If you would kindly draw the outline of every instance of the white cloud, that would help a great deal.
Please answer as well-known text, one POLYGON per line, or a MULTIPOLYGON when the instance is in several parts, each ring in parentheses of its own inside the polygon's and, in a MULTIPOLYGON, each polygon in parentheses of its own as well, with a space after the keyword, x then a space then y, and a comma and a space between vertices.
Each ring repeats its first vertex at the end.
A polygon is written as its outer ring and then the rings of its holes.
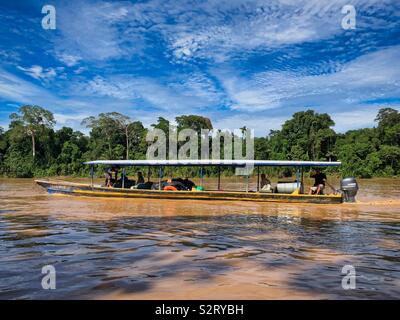
POLYGON ((57 124, 61 125, 65 125, 69 123, 71 121, 81 121, 85 118, 91 116, 88 114, 69 114, 55 113, 54 116, 57 121, 57 124))
POLYGON ((232 116, 227 116, 221 119, 213 121, 213 127, 217 129, 227 129, 231 130, 238 129, 245 126, 249 129, 253 129, 255 133, 255 136, 266 136, 272 130, 280 129, 282 124, 287 120, 287 117, 277 116, 269 116, 265 114, 250 115, 246 114, 236 114, 232 116))
MULTIPOLYGON (((202 75, 194 75, 190 86, 195 87, 193 95, 186 92, 184 83, 176 83, 171 87, 160 84, 151 79, 135 79, 130 84, 138 91, 135 91, 142 99, 156 106, 158 110, 151 109, 147 110, 145 106, 141 105, 136 100, 124 99, 130 96, 124 96, 122 88, 115 90, 116 87, 111 87, 114 92, 108 96, 100 96, 100 88, 106 93, 107 87, 98 87, 97 92, 93 92, 87 96, 74 94, 68 99, 61 99, 45 89, 30 83, 0 69, 0 98, 21 103, 37 104, 49 109, 54 112, 58 128, 64 125, 86 132, 80 124, 83 118, 103 112, 115 111, 130 115, 132 118, 143 121, 148 126, 156 121, 157 116, 162 116, 173 121, 175 116, 182 114, 197 113, 211 118, 215 128, 237 129, 244 125, 255 130, 256 136, 265 136, 271 129, 279 129, 285 120, 289 119, 293 112, 304 110, 304 108, 288 108, 281 111, 271 110, 251 112, 237 111, 232 112, 215 110, 209 108, 196 112, 197 108, 208 105, 206 98, 207 92, 213 92, 212 84, 202 80, 202 75), (121 93, 120 99, 114 99, 121 93)), ((320 112, 328 112, 336 123, 335 130, 342 132, 350 129, 373 126, 375 117, 381 105, 353 104, 350 110, 348 105, 342 105, 334 100, 330 100, 316 111, 320 112)), ((391 104, 390 107, 400 108, 391 104)), ((109 81, 103 79, 105 84, 109 81)), ((218 99, 215 95, 212 99, 218 99)), ((116 86, 115 82, 111 85, 116 86)))
MULTIPOLYGON (((211 0, 194 3, 190 0, 181 0, 178 6, 175 1, 151 0, 152 1, 134 3, 126 2, 93 1, 89 3, 84 1, 74 1, 61 6, 57 27, 62 35, 55 43, 59 55, 65 55, 66 64, 76 62, 69 57, 77 57, 97 61, 107 60, 125 56, 139 55, 149 42, 146 42, 147 36, 160 37, 166 42, 170 56, 177 61, 195 58, 210 59, 217 61, 225 61, 236 54, 247 54, 260 48, 269 49, 281 46, 325 39, 343 31, 340 22, 342 17, 341 10, 343 5, 348 4, 348 0, 320 0, 316 1, 304 0, 293 1, 281 0, 272 0, 267 2, 263 0, 211 0)), ((370 7, 377 0, 353 0, 352 4, 359 10, 370 7)))
POLYGON ((88 68, 84 67, 80 67, 78 68, 73 71, 74 73, 79 75, 80 74, 88 70, 88 68))
POLYGON ((7 49, 9 50, 0 49, 0 55, 1 59, 3 59, 9 61, 19 61, 20 59, 20 55, 17 51, 7 49))
POLYGON ((52 90, 44 88, 40 86, 27 81, 0 68, 0 100, 7 101, 12 101, 18 104, 32 104, 39 105, 50 110, 55 113, 70 117, 73 116, 83 114, 82 110, 85 110, 85 114, 96 114, 103 111, 116 110, 123 111, 128 109, 131 105, 131 103, 122 103, 100 97, 93 96, 89 98, 84 96, 72 95, 67 98, 61 98, 52 92, 52 90))
MULTIPOLYGON (((306 110, 306 108, 292 110, 284 115, 269 114, 268 112, 261 112, 250 114, 237 113, 231 116, 225 114, 225 116, 213 121, 214 128, 221 129, 229 129, 231 130, 243 127, 244 124, 247 128, 255 130, 255 136, 265 136, 272 130, 281 129, 282 124, 291 117, 292 113, 306 110)), ((396 109, 400 111, 400 105, 391 105, 359 105, 353 106, 350 110, 338 112, 332 112, 334 106, 329 110, 320 109, 316 112, 328 112, 335 124, 333 128, 336 132, 345 132, 348 130, 371 127, 376 126, 375 119, 380 108, 387 106, 396 109)))
MULTIPOLYGON (((353 106, 352 110, 343 112, 335 113, 330 114, 335 123, 334 129, 338 132, 344 132, 351 129, 356 129, 370 127, 376 126, 375 119, 379 110, 383 105, 376 106, 368 105, 361 106, 353 106)), ((386 106, 399 110, 400 110, 400 105, 395 105, 391 104, 386 106)))
POLYGON ((12 101, 26 103, 31 103, 39 98, 42 99, 50 98, 50 94, 45 90, 40 87, 35 85, 16 76, 12 74, 0 69, 0 97, 12 101))
MULTIPOLYGON (((113 58, 119 57, 127 53, 123 50, 121 46, 124 41, 122 38, 125 34, 123 28, 119 28, 119 24, 128 20, 128 9, 131 5, 127 3, 123 3, 99 1, 92 2, 80 1, 74 1, 61 4, 59 11, 63 13, 58 16, 57 24, 57 28, 61 33, 61 37, 57 38, 55 43, 56 55, 65 63, 69 66, 74 66, 80 59, 98 61, 107 60, 113 58)), ((133 47, 131 51, 136 51, 133 47)))
POLYGON ((78 130, 84 132, 84 133, 88 133, 88 129, 81 127, 81 123, 83 119, 90 116, 90 114, 86 113, 70 114, 56 113, 55 112, 54 117, 56 121, 56 127, 57 129, 62 127, 65 126, 73 128, 74 130, 78 130))
POLYGON ((57 55, 58 59, 62 62, 69 67, 72 67, 76 65, 82 58, 79 56, 69 54, 65 53, 61 53, 57 55))
MULTIPOLYGON (((226 61, 236 54, 244 55, 261 48, 266 49, 276 48, 280 46, 326 39, 336 34, 343 32, 340 22, 342 17, 341 10, 343 5, 348 4, 347 0, 332 1, 328 0, 308 1, 310 0, 284 1, 275 0, 269 1, 225 1, 206 1, 196 5, 193 14, 191 2, 183 2, 177 21, 180 25, 163 25, 160 31, 168 41, 170 49, 177 60, 187 60, 192 58, 213 59, 217 61, 226 61)), ((362 0, 356 0, 351 3, 359 10, 366 8, 378 1, 362 0)), ((160 5, 160 14, 167 11, 162 9, 168 5, 160 5)))
POLYGON ((400 58, 399 53, 400 45, 365 55, 341 66, 338 72, 316 75, 306 75, 285 71, 278 72, 274 71, 259 72, 247 77, 240 76, 231 70, 224 72, 220 70, 214 71, 215 75, 221 82, 224 87, 229 98, 232 102, 232 109, 247 112, 254 112, 288 106, 317 106, 334 108, 335 104, 350 105, 356 102, 360 103, 364 100, 375 98, 388 98, 400 95, 400 69, 392 67, 400 64, 400 58))
MULTIPOLYGON (((151 123, 159 115, 171 117, 183 113, 214 114, 218 125, 230 127, 235 125, 254 127, 258 133, 264 135, 265 131, 278 126, 293 113, 308 106, 322 112, 333 113, 339 129, 370 125, 376 113, 376 108, 365 109, 364 100, 398 97, 400 93, 399 46, 367 54, 345 64, 338 60, 329 60, 329 54, 324 62, 303 68, 291 59, 302 54, 296 48, 279 57, 273 71, 262 66, 240 66, 241 57, 258 52, 269 53, 280 47, 332 38, 340 32, 341 7, 347 0, 332 1, 274 0, 214 0, 195 2, 182 0, 178 5, 174 1, 152 0, 141 3, 94 1, 89 2, 77 1, 60 5, 58 27, 60 34, 55 39, 53 52, 56 58, 71 69, 65 68, 74 77, 58 82, 65 72, 57 68, 47 68, 37 65, 17 68, 45 85, 57 77, 50 91, 8 73, 0 71, 0 97, 13 101, 40 104, 57 112, 60 123, 78 123, 80 116, 75 117, 68 114, 86 115, 114 110, 134 115, 151 123), (146 62, 152 60, 162 73, 151 77, 143 73, 142 62, 135 58, 144 52, 143 48, 151 50, 157 48, 155 55, 146 50, 146 62), (169 76, 162 75, 165 61, 158 56, 160 47, 172 62, 184 62, 183 69, 174 68, 169 76), (201 72, 193 62, 197 58, 207 60, 201 72), (129 66, 122 74, 117 74, 125 61, 129 66), (99 76, 84 80, 91 72, 99 72, 99 76), (219 110, 231 108, 231 113, 219 110), (348 112, 352 108, 358 112, 348 112), (253 67, 256 72, 249 71, 253 67)), ((387 2, 377 6, 378 1, 354 0, 352 4, 372 15, 387 2)), ((383 28, 384 19, 377 16, 367 22, 383 28)), ((331 42, 325 52, 333 48, 331 42)), ((347 50, 343 43, 339 43, 343 50, 347 50)), ((360 29, 364 22, 360 19, 360 29)))
POLYGON ((144 101, 146 105, 159 110, 167 110, 177 112, 185 112, 208 108, 212 105, 216 105, 222 101, 223 97, 212 81, 204 74, 200 72, 194 72, 190 74, 178 76, 154 79, 149 77, 135 77, 132 75, 118 75, 105 77, 97 76, 90 80, 77 83, 72 86, 72 92, 74 95, 106 97, 128 102, 134 105, 144 101))
POLYGON ((378 112, 378 108, 365 106, 365 107, 357 110, 357 109, 350 111, 338 113, 331 114, 331 118, 335 121, 335 129, 339 132, 344 132, 349 129, 356 129, 366 127, 372 127, 374 124, 374 120, 378 112))
POLYGON ((85 92, 91 95, 97 95, 111 97, 123 100, 139 98, 135 92, 135 83, 131 81, 127 81, 123 79, 114 81, 105 79, 97 75, 95 78, 87 82, 88 83, 81 84, 78 89, 79 91, 81 86, 85 92))
POLYGON ((57 73, 55 69, 50 67, 51 68, 44 68, 38 65, 33 65, 32 67, 26 68, 19 66, 17 66, 18 69, 24 72, 28 75, 38 80, 43 80, 45 81, 50 80, 57 76, 57 73))

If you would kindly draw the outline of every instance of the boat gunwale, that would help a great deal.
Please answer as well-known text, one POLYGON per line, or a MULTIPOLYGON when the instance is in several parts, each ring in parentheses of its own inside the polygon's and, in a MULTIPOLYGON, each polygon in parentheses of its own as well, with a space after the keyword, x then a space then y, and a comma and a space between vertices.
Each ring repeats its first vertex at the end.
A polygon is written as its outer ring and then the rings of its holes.
MULTIPOLYGON (((34 181, 39 184, 48 184, 53 186, 80 187, 84 187, 91 190, 78 190, 83 192, 93 192, 97 190, 103 192, 105 191, 110 194, 112 193, 124 195, 125 194, 160 194, 192 195, 196 194, 196 197, 201 198, 201 195, 205 196, 208 194, 213 195, 217 194, 220 195, 224 194, 228 195, 250 195, 248 194, 256 195, 254 194, 269 196, 268 198, 283 196, 286 197, 296 198, 325 199, 335 199, 342 198, 342 194, 321 195, 299 194, 270 193, 252 191, 248 192, 244 191, 235 191, 217 190, 191 191, 178 191, 158 190, 136 189, 111 188, 99 186, 93 186, 90 184, 72 182, 60 180, 43 180, 39 179, 34 181)), ((252 200, 256 200, 258 198, 252 198, 252 200)))

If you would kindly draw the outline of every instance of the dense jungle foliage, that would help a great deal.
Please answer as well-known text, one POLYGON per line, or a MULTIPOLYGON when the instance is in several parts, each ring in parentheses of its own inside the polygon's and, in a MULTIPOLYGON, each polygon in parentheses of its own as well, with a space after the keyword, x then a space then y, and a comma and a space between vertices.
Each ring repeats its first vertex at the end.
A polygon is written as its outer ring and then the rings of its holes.
MULTIPOLYGON (((83 119, 82 124, 90 130, 88 136, 67 126, 54 130, 55 120, 51 112, 40 107, 27 105, 21 107, 18 113, 11 114, 9 127, 6 131, 0 127, 0 173, 5 176, 18 177, 51 176, 61 175, 88 176, 88 168, 82 162, 95 159, 145 159, 149 143, 145 141, 148 130, 140 121, 135 121, 126 116, 116 112, 102 113, 97 116, 83 119)), ((344 164, 338 169, 333 169, 339 174, 364 178, 378 176, 392 177, 400 175, 400 112, 391 108, 381 108, 377 114, 375 127, 353 130, 343 133, 337 133, 332 129, 334 122, 327 113, 321 114, 311 110, 296 113, 282 125, 281 130, 272 130, 266 137, 256 137, 254 141, 255 159, 302 160, 340 160, 344 164)), ((195 115, 183 115, 175 118, 177 132, 186 128, 192 128, 198 132, 202 129, 213 129, 211 119, 195 115)), ((151 127, 164 130, 168 137, 169 120, 159 117, 151 127)), ((196 174, 191 168, 168 169, 175 170, 180 174, 196 174)), ((291 174, 281 169, 277 174, 291 174)), ((215 169, 208 169, 208 174, 214 174, 215 169)), ((230 174, 233 170, 225 169, 224 174, 230 174)), ((98 168, 97 174, 101 175, 102 168, 98 168)), ((131 173, 138 169, 132 168, 131 173)))

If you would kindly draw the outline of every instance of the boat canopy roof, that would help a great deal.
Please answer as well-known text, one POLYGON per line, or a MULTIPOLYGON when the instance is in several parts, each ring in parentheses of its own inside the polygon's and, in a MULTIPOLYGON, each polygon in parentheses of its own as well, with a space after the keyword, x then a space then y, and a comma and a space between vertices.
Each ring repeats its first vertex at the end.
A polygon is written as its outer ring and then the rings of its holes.
POLYGON ((341 162, 312 161, 300 161, 278 160, 213 160, 208 160, 99 160, 84 162, 84 164, 93 165, 129 166, 231 166, 235 167, 256 166, 273 166, 277 167, 281 166, 300 167, 333 167, 340 166, 341 162))

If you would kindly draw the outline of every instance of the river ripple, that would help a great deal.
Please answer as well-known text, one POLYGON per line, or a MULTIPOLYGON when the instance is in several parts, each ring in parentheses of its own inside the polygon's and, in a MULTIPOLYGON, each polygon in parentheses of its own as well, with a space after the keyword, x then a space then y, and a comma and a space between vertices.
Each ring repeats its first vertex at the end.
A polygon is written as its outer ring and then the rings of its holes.
POLYGON ((361 191, 358 204, 326 205, 285 204, 238 202, 219 202, 84 198, 48 195, 28 179, 0 179, 0 299, 67 299, 78 298, 101 299, 105 298, 120 299, 215 299, 220 298, 243 299, 325 298, 350 299, 369 299, 400 298, 400 180, 377 179, 361 181, 361 191), (56 290, 43 290, 41 286, 41 268, 49 263, 56 268, 56 290), (343 290, 341 269, 348 263, 356 268, 356 290, 343 290))

